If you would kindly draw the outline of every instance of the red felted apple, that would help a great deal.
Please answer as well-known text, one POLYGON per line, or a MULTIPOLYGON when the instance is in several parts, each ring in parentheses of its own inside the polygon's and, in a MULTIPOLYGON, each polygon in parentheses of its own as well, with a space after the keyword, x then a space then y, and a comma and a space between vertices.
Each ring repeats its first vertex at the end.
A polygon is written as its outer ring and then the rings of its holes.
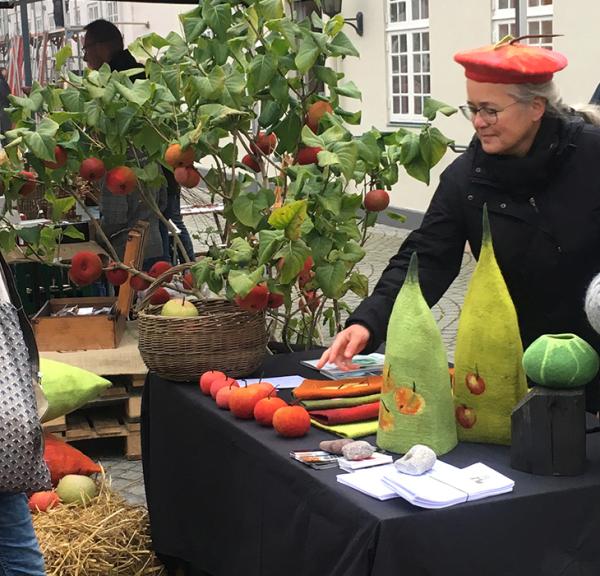
POLYGON ((108 269, 105 270, 105 275, 108 282, 114 286, 118 286, 124 284, 128 280, 129 274, 127 271, 121 268, 115 267, 115 263, 111 261, 109 265, 108 269))
POLYGON ((376 212, 383 211, 388 207, 390 200, 389 194, 386 190, 380 189, 374 189, 366 193, 364 201, 364 206, 367 211, 376 212))
POLYGON ((153 305, 158 305, 163 304, 170 300, 171 296, 167 290, 164 287, 160 287, 154 291, 151 296, 149 302, 153 305))
POLYGON ((178 183, 184 187, 189 188, 195 188, 200 183, 201 177, 199 173, 195 168, 188 166, 182 166, 175 169, 174 174, 175 179, 178 183))
POLYGON ((29 498, 29 503, 28 501, 29 508, 32 513, 40 512, 44 512, 60 504, 60 499, 55 491, 40 491, 32 494, 29 498))
POLYGON ((226 379, 227 375, 220 371, 211 370, 206 372, 205 372, 200 376, 199 383, 200 388, 203 394, 208 395, 210 394, 210 389, 213 379, 217 378, 221 378, 226 379))
POLYGON ((316 163, 318 163, 318 153, 323 149, 319 147, 306 147, 298 149, 295 160, 295 163, 302 165, 306 165, 316 163))
POLYGON ((269 291, 265 284, 259 284, 253 288, 244 298, 236 297, 235 302, 239 307, 250 312, 256 312, 264 310, 268 304, 269 291))
POLYGON ((244 419, 252 419, 254 415, 254 407, 259 400, 269 395, 274 387, 270 385, 270 391, 265 382, 260 384, 252 384, 245 387, 241 387, 232 391, 229 398, 229 404, 230 410, 237 418, 244 419))
POLYGON ((236 385, 239 387, 239 383, 235 379, 228 377, 222 378, 218 377, 213 379, 210 388, 210 394, 213 399, 215 399, 217 393, 221 388, 236 385))
POLYGON ((299 309, 305 313, 309 311, 314 313, 318 308, 320 304, 320 298, 317 294, 315 290, 303 291, 303 298, 300 299, 299 304, 299 309))
POLYGON ((165 153, 165 162, 173 168, 181 166, 190 166, 193 164, 195 157, 195 151, 190 147, 183 149, 177 142, 168 147, 165 153))
POLYGON ((95 157, 91 157, 83 160, 80 166, 79 173, 81 177, 85 180, 92 182, 100 180, 106 174, 106 169, 103 161, 95 157))
POLYGON ((186 271, 183 276, 183 287, 189 290, 193 289, 194 285, 194 281, 192 273, 190 271, 186 271))
POLYGON ((86 251, 81 251, 74 255, 71 261, 71 267, 69 271, 69 276, 72 281, 79 286, 87 286, 95 282, 102 274, 102 263, 98 255, 94 253, 86 251))
POLYGON ((128 195, 137 187, 137 177, 133 170, 126 166, 119 166, 114 168, 107 173, 106 180, 106 188, 112 193, 116 195, 128 195))
POLYGON ((319 124, 321 119, 325 113, 333 113, 333 109, 330 103, 325 101, 320 100, 313 103, 309 108, 305 117, 305 122, 308 127, 316 134, 318 132, 319 124))
POLYGON ((268 135, 261 131, 256 137, 255 142, 251 143, 251 149, 254 154, 258 154, 258 150, 267 155, 271 154, 275 149, 277 145, 277 136, 273 133, 268 134, 268 135))
POLYGON ((129 283, 132 289, 136 291, 141 291, 145 290, 150 286, 150 282, 140 276, 135 275, 130 278, 129 283))
POLYGON ((63 147, 59 146, 55 146, 54 150, 55 160, 54 162, 50 161, 44 161, 43 163, 46 168, 53 169, 57 169, 62 167, 66 165, 68 158, 67 153, 63 147))
POLYGON ((467 407, 464 403, 456 407, 455 412, 456 419, 460 425, 464 428, 468 429, 472 428, 475 424, 477 420, 477 416, 474 409, 467 407))
POLYGON ((244 165, 252 170, 257 173, 261 171, 261 169, 260 165, 253 155, 249 154, 246 154, 242 159, 241 161, 244 165))
POLYGON ((239 383, 235 382, 225 387, 221 387, 218 391, 215 398, 216 403, 219 408, 226 410, 230 410, 229 403, 230 395, 234 389, 239 388, 239 383))
POLYGON ((279 408, 273 415, 273 427, 281 436, 288 437, 297 437, 304 436, 308 431, 310 427, 310 416, 306 409, 301 406, 296 405, 279 408))
MULTIPOLYGON (((152 265, 147 273, 154 278, 157 278, 172 268, 172 263, 165 261, 158 261, 152 265)), ((167 282, 171 281, 173 274, 172 274, 165 277, 164 280, 167 282)))
POLYGON ((268 297, 267 307, 271 309, 276 309, 284 304, 284 295, 280 293, 276 292, 269 292, 268 297))
POLYGON ((484 379, 480 376, 477 371, 474 373, 467 373, 465 379, 465 383, 470 392, 475 395, 479 395, 485 392, 485 388, 486 388, 484 379))
POLYGON ((36 188, 37 184, 36 180, 38 175, 34 172, 28 171, 19 171, 18 179, 23 182, 19 190, 19 194, 22 196, 26 196, 32 193, 36 188))
POLYGON ((303 268, 300 272, 298 276, 298 284, 301 289, 307 284, 311 281, 315 274, 312 270, 314 263, 312 256, 308 256, 304 263, 303 268))
POLYGON ((288 405, 284 400, 276 396, 268 396, 258 401, 254 408, 254 418, 261 426, 271 427, 274 413, 280 408, 288 405))

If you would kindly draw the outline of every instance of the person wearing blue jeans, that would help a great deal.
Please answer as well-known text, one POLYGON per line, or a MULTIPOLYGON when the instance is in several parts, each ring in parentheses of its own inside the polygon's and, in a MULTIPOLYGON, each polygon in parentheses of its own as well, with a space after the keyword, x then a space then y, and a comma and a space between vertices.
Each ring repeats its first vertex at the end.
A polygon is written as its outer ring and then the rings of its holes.
POLYGON ((34 530, 26 496, 22 494, 12 493, 0 493, 0 576, 42 576, 46 574, 43 559, 34 530))
MULTIPOLYGON (((167 181, 167 205, 163 213, 164 217, 172 222, 180 231, 179 238, 181 241, 189 259, 194 262, 194 250, 191 237, 184 223, 181 214, 180 204, 181 190, 180 186, 175 179, 173 174, 169 169, 164 169, 163 172, 167 181)), ((169 231, 166 225, 161 220, 159 224, 163 245, 163 255, 166 260, 171 261, 176 265, 178 260, 184 263, 184 258, 179 255, 180 249, 176 246, 176 256, 171 257, 171 245, 169 231)))

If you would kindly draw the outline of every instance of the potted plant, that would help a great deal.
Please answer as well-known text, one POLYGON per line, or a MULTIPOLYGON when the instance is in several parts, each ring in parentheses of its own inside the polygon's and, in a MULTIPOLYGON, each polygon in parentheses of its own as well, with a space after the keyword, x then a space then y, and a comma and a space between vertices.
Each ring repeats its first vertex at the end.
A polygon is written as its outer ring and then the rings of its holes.
MULTIPOLYGON (((340 328, 347 308, 343 298, 350 290, 362 298, 368 293, 367 278, 354 269, 365 253, 363 248, 369 229, 390 200, 387 191, 396 183, 402 166, 413 177, 428 183, 430 168, 440 160, 450 142, 432 123, 438 111, 449 116, 455 109, 431 99, 426 101, 423 124, 418 131, 403 129, 386 133, 373 128, 359 135, 351 127, 360 124, 360 89, 331 66, 336 59, 359 56, 343 29, 344 20, 339 14, 324 23, 316 12, 300 22, 294 14, 292 2, 279 0, 209 0, 181 17, 183 34, 172 32, 165 37, 152 33, 135 41, 129 48, 145 65, 147 79, 132 82, 127 72, 112 72, 106 67, 79 76, 63 68, 70 52, 67 47, 57 54, 56 67, 63 70, 62 83, 54 86, 34 85, 28 97, 12 98, 14 129, 8 133, 0 172, 6 198, 11 201, 28 192, 32 181, 42 182, 56 218, 80 200, 75 194, 59 199, 56 190, 70 190, 75 172, 92 181, 105 169, 108 180, 117 173, 126 190, 161 185, 163 166, 174 170, 176 179, 185 186, 199 182, 198 165, 202 166, 202 184, 211 196, 223 202, 222 244, 211 246, 205 257, 190 265, 194 285, 180 288, 198 294, 202 287, 252 313, 269 313, 271 328, 284 343, 309 347, 319 342, 323 324, 333 333, 340 328), (358 103, 352 110, 345 109, 341 99, 358 103)), ((25 232, 8 225, 0 231, 0 246, 7 251, 19 236, 31 257, 49 259, 60 236, 77 234, 51 226, 25 232)), ((114 260, 114 265, 148 281, 155 280, 114 260)))

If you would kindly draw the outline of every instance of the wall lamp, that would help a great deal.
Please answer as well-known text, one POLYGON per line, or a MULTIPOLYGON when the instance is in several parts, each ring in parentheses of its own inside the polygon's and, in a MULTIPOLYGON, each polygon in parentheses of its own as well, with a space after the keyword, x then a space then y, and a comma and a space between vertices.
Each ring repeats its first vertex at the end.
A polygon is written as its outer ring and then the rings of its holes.
MULTIPOLYGON (((341 13, 342 5, 342 0, 322 0, 322 10, 329 18, 341 13)), ((355 18, 345 18, 345 22, 355 29, 358 35, 362 37, 363 35, 363 12, 358 12, 355 18)))

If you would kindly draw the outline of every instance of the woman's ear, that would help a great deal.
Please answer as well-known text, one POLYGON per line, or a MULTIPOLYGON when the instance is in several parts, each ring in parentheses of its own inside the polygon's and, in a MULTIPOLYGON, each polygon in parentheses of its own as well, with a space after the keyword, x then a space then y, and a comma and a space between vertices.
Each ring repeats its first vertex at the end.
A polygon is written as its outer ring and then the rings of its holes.
POLYGON ((547 99, 537 96, 531 101, 531 108, 533 112, 533 117, 534 121, 539 121, 545 112, 546 110, 547 99))

